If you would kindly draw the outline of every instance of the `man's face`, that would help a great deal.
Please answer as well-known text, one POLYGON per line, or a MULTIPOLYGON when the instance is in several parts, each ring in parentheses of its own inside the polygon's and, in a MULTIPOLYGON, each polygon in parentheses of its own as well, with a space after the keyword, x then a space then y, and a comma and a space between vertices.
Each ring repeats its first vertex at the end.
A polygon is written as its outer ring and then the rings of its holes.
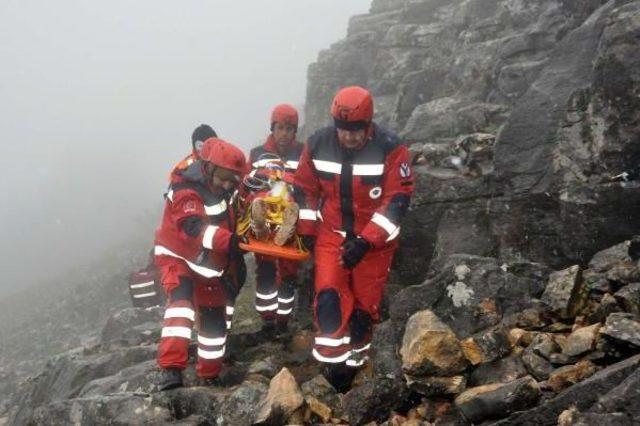
POLYGON ((339 128, 336 128, 337 134, 338 139, 341 145, 347 148, 351 149, 355 149, 360 148, 364 144, 366 137, 366 129, 354 130, 347 130, 339 128))
POLYGON ((286 147, 294 141, 296 134, 296 129, 294 126, 287 124, 278 122, 273 125, 272 133, 275 143, 281 148, 286 147))
POLYGON ((210 186, 212 191, 216 194, 220 194, 224 192, 231 193, 237 188, 240 181, 240 177, 239 174, 229 169, 217 167, 210 163, 206 163, 205 168, 208 176, 210 176, 210 186))

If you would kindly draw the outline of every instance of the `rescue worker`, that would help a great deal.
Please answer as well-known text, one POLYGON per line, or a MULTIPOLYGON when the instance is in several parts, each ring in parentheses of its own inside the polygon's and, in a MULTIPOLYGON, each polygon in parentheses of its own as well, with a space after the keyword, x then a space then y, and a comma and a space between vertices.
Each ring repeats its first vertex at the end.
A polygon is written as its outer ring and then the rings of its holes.
POLYGON ((300 211, 298 229, 301 234, 316 235, 314 254, 315 258, 315 286, 314 321, 316 329, 313 356, 325 366, 324 374, 337 390, 344 391, 349 387, 358 367, 362 366, 368 358, 373 323, 379 320, 380 303, 394 253, 398 246, 400 222, 408 208, 414 185, 410 167, 408 150, 395 134, 373 122, 373 99, 365 88, 354 86, 342 89, 335 96, 330 110, 335 124, 315 132, 307 141, 294 179, 300 211))
MULTIPOLYGON (((256 254, 256 293, 255 306, 263 321, 262 331, 266 337, 270 337, 287 332, 289 318, 293 312, 295 283, 297 279, 298 262, 285 259, 278 259, 263 255, 256 254)), ((270 133, 265 143, 254 148, 250 152, 249 161, 252 167, 251 175, 259 175, 261 170, 269 160, 265 154, 275 154, 281 159, 285 167, 285 181, 292 182, 293 176, 297 168, 303 145, 296 140, 298 125, 298 112, 294 107, 288 104, 279 104, 272 110, 270 122, 270 133)), ((291 226, 296 226, 294 221, 291 226)))
POLYGON ((166 195, 166 203, 161 225, 157 231, 154 250, 162 284, 168 297, 158 354, 158 363, 163 374, 158 387, 162 390, 182 386, 181 370, 187 367, 189 345, 193 326, 197 322, 197 356, 196 373, 208 383, 217 377, 221 371, 227 336, 227 311, 244 281, 243 261, 235 231, 236 219, 231 197, 237 187, 246 166, 245 156, 236 146, 216 138, 208 138, 203 145, 197 160, 187 167, 175 172, 182 179, 172 182, 166 195))
POLYGON ((204 142, 210 138, 216 138, 218 137, 215 131, 212 127, 206 124, 202 124, 195 128, 192 134, 191 140, 192 148, 192 152, 186 157, 174 166, 172 173, 178 170, 185 169, 198 159, 204 142))
MULTIPOLYGON (((158 278, 158 273, 155 262, 153 250, 150 251, 150 259, 145 267, 132 272, 129 276, 129 291, 133 307, 142 307, 159 306, 165 304, 165 299, 158 278)), ((192 152, 177 164, 175 165, 170 174, 170 181, 177 177, 177 172, 185 169, 195 161, 198 157, 204 141, 212 137, 217 137, 216 132, 208 125, 202 124, 196 127, 192 133, 191 140, 192 152)))

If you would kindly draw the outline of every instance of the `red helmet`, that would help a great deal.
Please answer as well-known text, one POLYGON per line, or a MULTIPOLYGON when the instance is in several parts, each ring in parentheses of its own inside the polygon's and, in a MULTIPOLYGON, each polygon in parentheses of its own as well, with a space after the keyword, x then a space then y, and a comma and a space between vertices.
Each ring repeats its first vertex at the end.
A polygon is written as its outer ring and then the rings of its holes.
POLYGON ((271 124, 272 130, 274 124, 279 122, 285 124, 294 126, 296 129, 298 126, 298 113, 296 109, 292 105, 288 104, 278 104, 273 110, 271 114, 271 124))
POLYGON ((373 100, 369 91, 359 86, 351 86, 338 91, 333 101, 331 109, 331 115, 333 116, 336 127, 351 130, 355 130, 368 128, 373 118, 373 100))
POLYGON ((246 171, 246 160, 245 156, 241 150, 230 143, 220 139, 212 137, 206 140, 200 154, 201 160, 209 162, 216 166, 228 169, 243 175, 246 171))

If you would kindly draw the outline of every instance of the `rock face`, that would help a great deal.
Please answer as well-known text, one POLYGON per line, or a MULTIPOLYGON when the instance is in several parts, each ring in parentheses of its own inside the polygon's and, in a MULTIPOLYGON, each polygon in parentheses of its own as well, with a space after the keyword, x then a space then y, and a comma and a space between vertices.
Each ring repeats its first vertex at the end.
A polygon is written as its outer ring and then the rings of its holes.
POLYGON ((585 263, 595 252, 640 232, 640 224, 631 213, 640 202, 640 185, 607 183, 607 177, 635 167, 640 157, 638 92, 640 76, 637 70, 640 47, 634 40, 638 30, 638 1, 575 0, 565 1, 515 2, 508 0, 402 0, 373 2, 370 13, 351 18, 347 37, 319 55, 317 62, 309 67, 305 113, 307 134, 329 122, 328 107, 337 88, 357 83, 371 89, 375 97, 377 121, 390 126, 411 142, 426 146, 414 149, 423 156, 425 165, 414 167, 419 187, 405 224, 400 273, 402 281, 414 284, 425 279, 424 265, 457 252, 490 257, 523 258, 560 268, 585 263), (496 137, 489 158, 478 167, 466 162, 467 150, 456 150, 456 142, 479 132, 496 137), (448 156, 458 156, 462 164, 445 164, 448 156))

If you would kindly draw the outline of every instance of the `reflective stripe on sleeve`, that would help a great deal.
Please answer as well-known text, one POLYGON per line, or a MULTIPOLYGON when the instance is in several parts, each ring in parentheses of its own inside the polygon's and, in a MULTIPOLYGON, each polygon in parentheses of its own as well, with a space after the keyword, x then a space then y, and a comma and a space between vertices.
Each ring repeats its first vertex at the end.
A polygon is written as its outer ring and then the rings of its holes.
POLYGON ((186 262, 189 267, 195 272, 202 276, 207 278, 220 277, 224 272, 224 270, 217 270, 198 265, 177 254, 166 248, 162 246, 154 246, 154 255, 165 255, 177 258, 182 260, 186 262))
POLYGON ((206 205, 204 206, 206 214, 209 216, 213 216, 218 215, 226 211, 227 209, 227 204, 226 200, 222 200, 220 203, 210 206, 206 205))
POLYGON ((313 161, 315 168, 319 171, 331 173, 336 174, 341 174, 342 168, 342 164, 340 163, 322 160, 318 160, 314 159, 313 161))
POLYGON ((388 218, 381 214, 377 212, 373 214, 371 221, 386 231, 390 235, 394 234, 398 227, 389 220, 388 218))
POLYGON ((204 248, 211 250, 213 249, 213 239, 215 235, 215 234, 219 227, 217 226, 212 225, 208 225, 206 229, 205 230, 203 237, 202 244, 204 248))
POLYGON ((384 170, 384 164, 353 164, 353 175, 364 176, 378 176, 383 174, 384 170))

